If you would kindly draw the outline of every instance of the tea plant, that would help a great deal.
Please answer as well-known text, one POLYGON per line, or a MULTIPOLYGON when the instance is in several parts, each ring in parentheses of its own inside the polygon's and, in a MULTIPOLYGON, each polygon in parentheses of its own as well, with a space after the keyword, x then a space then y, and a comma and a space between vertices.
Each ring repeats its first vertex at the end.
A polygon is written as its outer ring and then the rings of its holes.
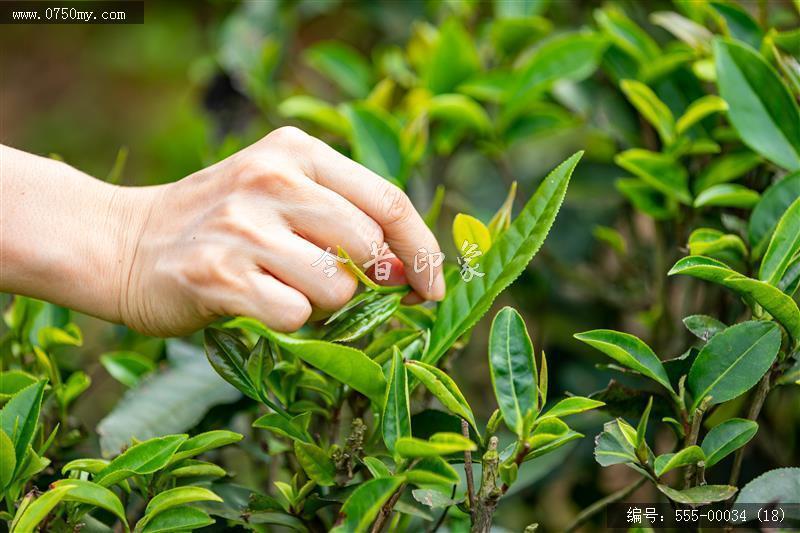
POLYGON ((326 327, 310 338, 277 334, 251 318, 237 318, 225 323, 226 330, 206 329, 205 342, 207 358, 220 375, 250 398, 261 402, 271 410, 252 424, 290 442, 292 483, 276 482, 280 497, 272 506, 309 523, 340 531, 405 529, 416 511, 401 502, 408 495, 431 508, 444 508, 438 523, 445 521, 448 507, 456 506, 469 516, 472 531, 489 532, 497 502, 516 480, 520 466, 581 436, 560 419, 601 406, 602 402, 580 397, 566 398, 546 409, 548 376, 544 354, 537 370, 533 347, 521 315, 509 307, 500 311, 493 321, 488 349, 493 388, 499 407, 483 427, 479 426, 469 404, 454 381, 436 365, 489 307, 493 298, 525 267, 552 223, 578 158, 577 154, 553 171, 514 222, 507 221, 491 238, 487 229, 481 261, 485 276, 468 279, 450 275, 451 287, 435 318, 424 308, 400 306, 400 298, 409 289, 380 287, 364 276, 352 262, 346 263, 365 284, 365 290, 329 319, 326 327), (497 431, 502 420, 515 437, 512 442, 500 449, 497 431), (460 476, 450 463, 463 464, 466 490, 459 490, 460 476), (349 432, 341 433, 336 425, 345 414, 351 421, 349 432), (449 412, 422 409, 434 398, 449 412), (343 502, 336 510, 321 509, 320 501, 343 502), (473 480, 473 460, 481 464, 481 480, 473 480), (466 314, 453 312, 457 303, 473 310, 466 314), (250 347, 233 329, 253 337, 250 347))

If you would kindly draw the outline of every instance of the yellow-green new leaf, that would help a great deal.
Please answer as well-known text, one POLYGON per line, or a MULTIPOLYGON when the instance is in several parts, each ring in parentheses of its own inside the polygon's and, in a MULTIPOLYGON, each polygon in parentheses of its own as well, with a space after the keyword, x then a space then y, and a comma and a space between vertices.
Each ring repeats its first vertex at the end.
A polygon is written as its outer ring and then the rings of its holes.
POLYGON ((775 286, 779 283, 792 261, 800 250, 800 198, 797 198, 784 213, 779 220, 762 261, 759 273, 760 279, 775 286))
POLYGON ((621 80, 620 85, 622 90, 630 102, 651 125, 655 128, 666 145, 671 144, 675 138, 675 120, 670 110, 647 85, 635 80, 621 80))
POLYGON ((705 455, 703 451, 699 446, 693 445, 681 450, 676 453, 669 453, 658 456, 654 463, 654 469, 657 476, 659 477, 676 468, 694 464, 705 459, 705 455))
POLYGON ((472 216, 461 213, 454 218, 452 231, 455 246, 460 253, 465 254, 472 245, 477 245, 477 250, 484 254, 491 248, 492 242, 492 238, 489 229, 479 220, 472 216))
POLYGON ((467 451, 474 451, 478 448, 471 440, 459 434, 446 432, 433 434, 428 441, 416 438, 410 437, 399 438, 395 445, 395 452, 402 457, 433 457, 447 455, 467 451))
POLYGON ((635 175, 647 184, 670 198, 687 205, 692 204, 691 195, 688 188, 688 173, 678 160, 669 155, 637 148, 633 148, 618 154, 615 158, 615 162, 621 167, 635 175))
POLYGON ((496 239, 499 235, 509 227, 512 219, 512 212, 517 190, 517 183, 515 180, 511 185, 506 198, 501 206, 493 216, 489 223, 488 227, 492 240, 496 239))
POLYGON ((166 466, 181 444, 187 439, 187 435, 172 435, 163 437, 150 439, 133 446, 110 462, 104 469, 95 476, 94 481, 106 487, 110 486, 136 474, 150 474, 166 466))
POLYGON ((757 422, 750 420, 738 418, 734 418, 725 421, 711 429, 707 434, 703 440, 701 446, 705 454, 704 461, 707 469, 711 467, 729 455, 749 442, 756 433, 758 429, 757 422))
POLYGON ((185 506, 183 507, 173 508, 160 513, 151 520, 148 521, 142 530, 142 533, 171 533, 198 530, 207 526, 214 524, 215 520, 210 517, 207 513, 194 507, 185 506))
POLYGON ((707 95, 695 101, 690 105, 682 116, 678 120, 676 124, 676 131, 678 135, 685 133, 688 129, 708 116, 715 113, 726 111, 729 105, 721 98, 715 95, 707 95))
POLYGON ((417 361, 411 360, 406 362, 407 368, 442 404, 446 408, 456 415, 468 421, 478 433, 478 430, 473 413, 468 403, 452 378, 439 368, 417 361))
MULTIPOLYGON (((183 506, 190 503, 206 501, 222 502, 221 498, 213 492, 205 488, 196 486, 183 486, 167 490, 158 494, 151 499, 145 510, 145 520, 149 519, 171 508, 183 506)), ((136 528, 139 529, 139 523, 136 528)))
POLYGON ((96 483, 79 479, 64 479, 56 481, 52 486, 53 488, 63 487, 72 487, 63 499, 66 501, 73 501, 101 508, 114 514, 122 523, 126 530, 129 530, 124 508, 120 500, 114 492, 96 483))
POLYGON ((71 486, 61 486, 49 490, 34 500, 26 506, 21 506, 18 512, 22 512, 19 516, 14 518, 11 528, 11 533, 32 533, 38 525, 65 497, 70 492, 75 488, 71 486))
POLYGON ((550 417, 554 417, 561 418, 565 416, 576 414, 601 407, 606 404, 603 402, 583 397, 573 396, 561 400, 554 406, 543 414, 538 417, 538 421, 550 417))

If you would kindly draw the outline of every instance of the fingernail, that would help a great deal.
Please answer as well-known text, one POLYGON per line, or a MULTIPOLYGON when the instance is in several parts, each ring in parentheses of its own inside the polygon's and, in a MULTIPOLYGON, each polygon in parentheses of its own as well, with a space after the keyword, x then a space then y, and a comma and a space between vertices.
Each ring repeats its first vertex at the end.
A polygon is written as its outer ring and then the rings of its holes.
POLYGON ((436 301, 440 301, 444 298, 446 291, 446 286, 443 274, 440 272, 436 277, 430 291, 430 299, 436 301))

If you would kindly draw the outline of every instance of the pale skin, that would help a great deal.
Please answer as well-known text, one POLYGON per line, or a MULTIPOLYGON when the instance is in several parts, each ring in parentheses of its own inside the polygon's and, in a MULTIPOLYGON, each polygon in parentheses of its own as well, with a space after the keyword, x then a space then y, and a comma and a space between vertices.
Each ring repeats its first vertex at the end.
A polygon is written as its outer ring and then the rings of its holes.
POLYGON ((340 308, 354 296, 358 282, 341 264, 330 278, 316 262, 327 249, 345 248, 359 266, 370 259, 370 243, 387 243, 397 259, 393 260, 390 284, 411 284, 413 299, 441 300, 446 292, 441 267, 435 269, 432 285, 427 270, 415 272, 414 257, 422 247, 429 253, 439 252, 439 246, 404 192, 384 179, 298 129, 287 127, 275 130, 261 140, 226 159, 174 183, 149 187, 120 187, 97 180, 68 165, 0 145, 0 291, 44 299, 155 336, 187 335, 223 316, 251 316, 278 331, 295 331, 314 316, 340 308))

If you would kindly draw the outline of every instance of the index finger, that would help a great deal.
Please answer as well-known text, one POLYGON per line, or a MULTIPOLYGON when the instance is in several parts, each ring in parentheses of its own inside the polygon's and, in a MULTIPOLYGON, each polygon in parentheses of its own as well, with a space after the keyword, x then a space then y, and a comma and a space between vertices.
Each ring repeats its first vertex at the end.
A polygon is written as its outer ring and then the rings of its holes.
POLYGON ((307 135, 306 147, 299 155, 306 155, 300 159, 306 163, 304 170, 309 177, 347 199, 378 223, 383 229, 385 238, 392 250, 403 263, 406 276, 410 284, 419 295, 431 300, 441 300, 445 293, 442 256, 438 242, 407 196, 401 189, 370 170, 341 154, 320 140, 307 135))

